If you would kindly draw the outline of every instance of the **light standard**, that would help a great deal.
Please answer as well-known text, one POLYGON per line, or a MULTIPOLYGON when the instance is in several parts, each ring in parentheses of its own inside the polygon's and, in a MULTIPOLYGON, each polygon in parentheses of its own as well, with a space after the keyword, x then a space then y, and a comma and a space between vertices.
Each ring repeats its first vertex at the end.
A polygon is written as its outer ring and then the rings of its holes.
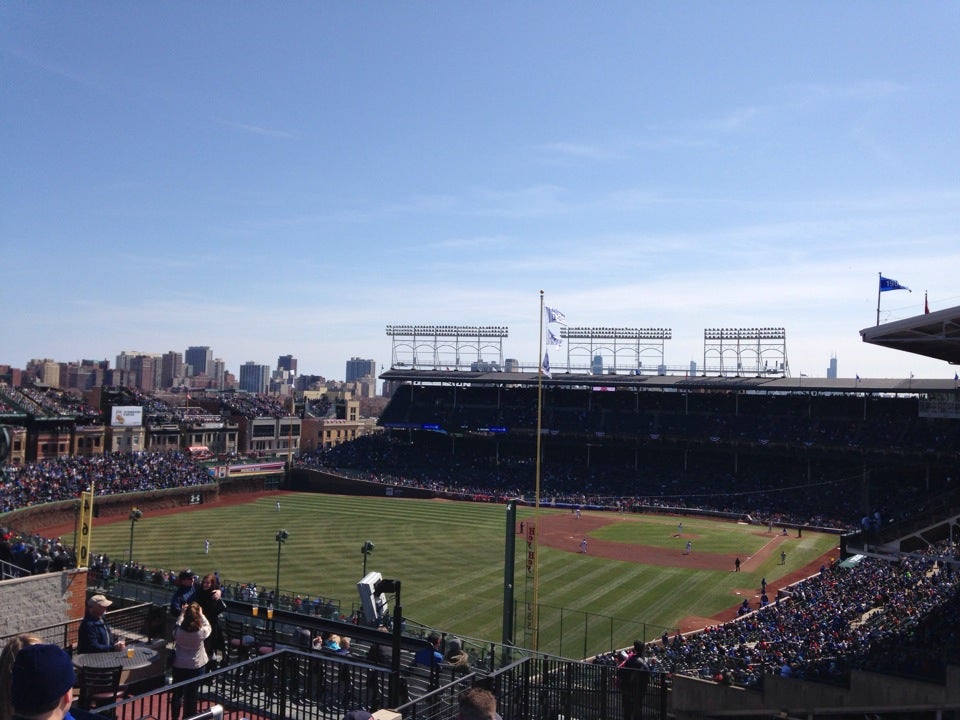
POLYGON ((281 550, 283 545, 290 535, 285 529, 280 529, 276 535, 276 539, 278 546, 276 581, 274 602, 279 606, 280 578, 280 564, 281 550))
POLYGON ((363 562, 362 577, 365 577, 367 573, 366 572, 367 561, 369 554, 373 551, 375 546, 373 542, 367 539, 362 545, 361 550, 363 557, 363 562))
POLYGON ((142 518, 143 514, 139 508, 133 507, 128 515, 131 523, 130 532, 128 563, 132 563, 132 557, 134 537, 134 528, 136 523, 142 518))
MULTIPOLYGON (((276 541, 278 545, 276 580, 275 592, 274 599, 275 607, 279 609, 280 589, 280 564, 281 550, 283 545, 290 535, 285 529, 280 529, 276 536, 276 541)), ((274 648, 276 648, 276 622, 272 621, 272 643, 274 648)), ((268 619, 272 620, 273 611, 268 606, 268 619)))

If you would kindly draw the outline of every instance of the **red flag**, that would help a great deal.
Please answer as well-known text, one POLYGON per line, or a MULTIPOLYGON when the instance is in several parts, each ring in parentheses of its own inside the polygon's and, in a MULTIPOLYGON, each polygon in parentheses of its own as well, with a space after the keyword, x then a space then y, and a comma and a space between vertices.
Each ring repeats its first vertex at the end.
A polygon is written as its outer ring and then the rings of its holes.
POLYGON ((925 291, 925 311, 924 309, 925 314, 929 314, 930 312, 927 298, 927 294, 925 291))

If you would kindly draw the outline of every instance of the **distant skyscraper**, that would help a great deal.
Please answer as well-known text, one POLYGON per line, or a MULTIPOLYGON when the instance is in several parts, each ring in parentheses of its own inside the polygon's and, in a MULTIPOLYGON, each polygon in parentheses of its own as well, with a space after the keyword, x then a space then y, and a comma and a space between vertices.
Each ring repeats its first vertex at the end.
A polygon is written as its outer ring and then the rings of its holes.
POLYGON ((227 374, 225 368, 225 363, 221 358, 217 358, 212 361, 208 375, 213 382, 212 387, 217 390, 221 390, 225 389, 226 380, 225 379, 227 374))
POLYGON ((248 361, 240 366, 239 381, 239 388, 248 392, 255 393, 266 393, 269 386, 270 374, 270 366, 258 364, 253 361, 248 361))
POLYGON ((278 357, 277 365, 277 369, 287 371, 292 375, 296 375, 297 371, 297 359, 290 355, 286 355, 278 357))
POLYGON ((838 375, 837 376, 838 368, 838 362, 836 356, 832 356, 830 360, 829 366, 827 369, 827 378, 837 379, 838 375))
POLYGON ((170 351, 161 356, 161 381, 160 385, 161 389, 167 389, 175 385, 183 377, 184 369, 183 354, 178 352, 170 351))
POLYGON ((376 361, 372 359, 362 359, 358 357, 352 357, 346 364, 346 373, 345 382, 352 382, 368 376, 372 377, 376 377, 377 372, 376 361))
POLYGON ((210 364, 213 360, 212 349, 208 346, 192 346, 187 348, 184 357, 184 362, 191 366, 193 375, 203 374, 210 375, 210 364))

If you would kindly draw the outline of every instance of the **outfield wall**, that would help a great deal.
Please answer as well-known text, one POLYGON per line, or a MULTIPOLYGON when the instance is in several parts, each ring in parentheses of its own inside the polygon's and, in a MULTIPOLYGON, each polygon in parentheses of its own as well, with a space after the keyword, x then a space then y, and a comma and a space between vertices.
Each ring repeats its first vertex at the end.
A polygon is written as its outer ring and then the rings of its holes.
POLYGON ((421 499, 431 499, 441 496, 438 492, 425 488, 382 483, 378 481, 351 478, 315 469, 295 468, 289 473, 286 489, 295 491, 358 496, 397 496, 421 499))

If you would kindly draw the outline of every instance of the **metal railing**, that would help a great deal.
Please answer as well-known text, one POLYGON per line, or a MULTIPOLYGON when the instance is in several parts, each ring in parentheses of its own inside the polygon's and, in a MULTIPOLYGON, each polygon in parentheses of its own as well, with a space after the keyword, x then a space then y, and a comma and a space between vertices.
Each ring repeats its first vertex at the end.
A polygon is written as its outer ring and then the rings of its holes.
POLYGON ((170 717, 170 708, 176 697, 189 698, 195 691, 197 699, 197 708, 184 707, 191 715, 203 712, 215 705, 222 705, 225 716, 252 720, 290 718, 298 720, 339 720, 347 712, 354 709, 378 709, 384 706, 389 678, 389 669, 336 657, 283 649, 215 671, 193 679, 174 684, 109 705, 90 710, 94 715, 122 720, 170 717))

